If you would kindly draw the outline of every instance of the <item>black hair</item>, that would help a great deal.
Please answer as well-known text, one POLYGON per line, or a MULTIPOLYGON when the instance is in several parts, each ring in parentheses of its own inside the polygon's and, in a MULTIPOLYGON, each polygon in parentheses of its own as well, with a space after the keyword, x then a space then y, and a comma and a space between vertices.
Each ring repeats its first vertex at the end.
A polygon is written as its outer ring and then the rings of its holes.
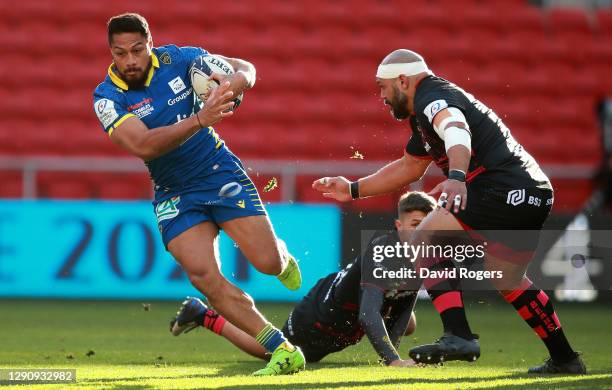
POLYGON ((117 15, 110 18, 107 24, 108 30, 108 36, 109 46, 112 42, 113 34, 126 33, 132 33, 136 32, 142 34, 147 40, 151 37, 148 23, 144 17, 136 13, 125 13, 123 14, 117 15))
POLYGON ((436 206, 436 202, 434 198, 421 191, 409 191, 401 196, 398 205, 398 216, 405 212, 420 211, 426 213, 426 214, 434 210, 436 206))

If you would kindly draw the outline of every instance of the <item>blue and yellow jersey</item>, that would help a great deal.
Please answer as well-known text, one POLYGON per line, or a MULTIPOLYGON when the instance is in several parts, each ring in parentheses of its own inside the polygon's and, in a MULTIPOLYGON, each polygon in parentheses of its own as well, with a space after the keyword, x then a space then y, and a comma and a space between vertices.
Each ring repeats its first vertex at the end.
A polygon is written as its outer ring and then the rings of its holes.
MULTIPOLYGON (((94 110, 103 128, 109 135, 127 119, 136 115, 150 129, 174 124, 192 115, 199 107, 194 95, 189 75, 189 65, 197 57, 208 52, 200 48, 168 45, 152 49, 152 65, 143 89, 131 89, 115 72, 114 64, 109 65, 108 74, 105 79, 94 91, 94 110)), ((215 132, 213 127, 198 132, 177 148, 155 159, 145 162, 155 183, 158 188, 173 189, 187 188, 196 185, 195 179, 206 177, 211 171, 217 160, 224 154, 229 153, 224 143, 215 132)))

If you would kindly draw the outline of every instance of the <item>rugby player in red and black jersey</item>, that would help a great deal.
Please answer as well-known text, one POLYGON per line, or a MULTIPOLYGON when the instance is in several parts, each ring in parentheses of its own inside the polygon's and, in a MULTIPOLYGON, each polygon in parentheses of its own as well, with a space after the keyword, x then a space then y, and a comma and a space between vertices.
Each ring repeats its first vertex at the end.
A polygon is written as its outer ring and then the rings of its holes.
MULTIPOLYGON (((399 49, 386 56, 378 68, 376 80, 385 104, 390 106, 392 115, 399 120, 408 119, 413 130, 403 157, 390 163, 373 174, 352 182, 343 177, 325 177, 314 182, 312 186, 326 197, 344 201, 392 192, 420 179, 432 161, 442 170, 447 179, 435 187, 429 194, 440 193, 438 202, 441 207, 430 213, 418 228, 415 236, 420 241, 431 240, 442 231, 458 231, 477 232, 490 242, 484 264, 487 270, 502 271, 503 277, 491 280, 494 286, 536 333, 549 350, 550 357, 544 364, 529 369, 529 373, 586 373, 586 368, 567 340, 549 297, 526 277, 526 270, 538 241, 538 233, 552 208, 553 194, 551 183, 536 162, 514 138, 499 117, 487 106, 451 82, 435 76, 428 68, 422 56, 409 50, 399 49), (531 231, 507 243, 499 230, 531 231)), ((449 277, 423 281, 442 320, 445 334, 434 343, 413 348, 409 355, 419 363, 435 363, 444 360, 476 360, 480 355, 480 344, 471 331, 465 314, 462 295, 458 281, 449 277)), ((446 271, 455 267, 451 259, 419 259, 415 267, 446 271)))
MULTIPOLYGON (((363 253, 341 270, 321 278, 291 312, 282 331, 293 344, 299 346, 303 352, 307 362, 317 362, 331 353, 337 352, 360 341, 365 334, 385 365, 406 367, 414 365, 413 360, 402 360, 398 352, 401 336, 413 333, 416 327, 416 320, 413 311, 420 283, 418 279, 401 278, 391 283, 387 281, 377 282, 366 275, 372 275, 375 268, 383 265, 374 261, 375 246, 394 246, 399 241, 405 242, 418 225, 436 206, 435 199, 422 192, 408 192, 401 197, 398 203, 398 217, 395 223, 396 231, 389 234, 382 234, 372 239, 363 253)), ((199 326, 203 326, 224 337, 244 351, 258 358, 269 359, 267 352, 256 340, 220 316, 197 298, 189 298, 183 304, 177 315, 171 322, 171 330, 175 336, 199 326)), ((392 262, 398 260, 390 257, 386 260, 392 262)))

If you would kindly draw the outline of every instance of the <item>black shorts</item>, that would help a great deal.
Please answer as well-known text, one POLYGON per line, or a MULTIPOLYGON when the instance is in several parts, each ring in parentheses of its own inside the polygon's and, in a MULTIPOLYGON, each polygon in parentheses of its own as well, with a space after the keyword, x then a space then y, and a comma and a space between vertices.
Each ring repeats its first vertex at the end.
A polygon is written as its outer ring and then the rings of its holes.
POLYGON ((330 353, 338 352, 349 346, 358 343, 363 336, 363 332, 355 320, 355 327, 351 331, 344 333, 337 333, 331 326, 321 323, 317 317, 315 303, 305 298, 293 310, 290 314, 282 330, 283 333, 291 343, 300 347, 305 357, 307 362, 318 362, 330 353))
POLYGON ((539 233, 551 210, 554 200, 553 191, 548 189, 532 188, 524 188, 505 190, 483 183, 475 182, 467 185, 468 197, 466 209, 454 214, 457 219, 464 228, 472 237, 486 240, 489 245, 487 252, 509 260, 523 262, 531 260, 531 256, 537 247, 539 238, 539 233))

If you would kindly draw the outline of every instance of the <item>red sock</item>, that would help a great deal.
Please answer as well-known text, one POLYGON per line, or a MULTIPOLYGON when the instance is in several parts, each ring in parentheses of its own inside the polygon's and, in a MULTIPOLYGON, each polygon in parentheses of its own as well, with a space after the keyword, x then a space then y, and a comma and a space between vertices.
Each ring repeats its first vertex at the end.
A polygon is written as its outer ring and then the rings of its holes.
MULTIPOLYGON (((470 340, 474 338, 467 320, 463 303, 462 295, 458 280, 454 278, 428 278, 424 279, 423 284, 431 298, 433 303, 441 318, 445 332, 470 340)), ((433 262, 422 262, 430 270, 440 271, 443 270, 452 270, 456 268, 452 262, 453 261, 441 259, 433 262)))
POLYGON ((521 316, 545 344, 553 360, 562 363, 572 360, 576 355, 565 336, 558 318, 551 301, 546 293, 542 290, 536 288, 528 278, 524 278, 519 287, 510 293, 504 296, 505 300, 513 306, 521 316))
POLYGON ((204 316, 203 326, 209 329, 215 333, 220 335, 226 322, 225 318, 213 310, 208 308, 204 316))

